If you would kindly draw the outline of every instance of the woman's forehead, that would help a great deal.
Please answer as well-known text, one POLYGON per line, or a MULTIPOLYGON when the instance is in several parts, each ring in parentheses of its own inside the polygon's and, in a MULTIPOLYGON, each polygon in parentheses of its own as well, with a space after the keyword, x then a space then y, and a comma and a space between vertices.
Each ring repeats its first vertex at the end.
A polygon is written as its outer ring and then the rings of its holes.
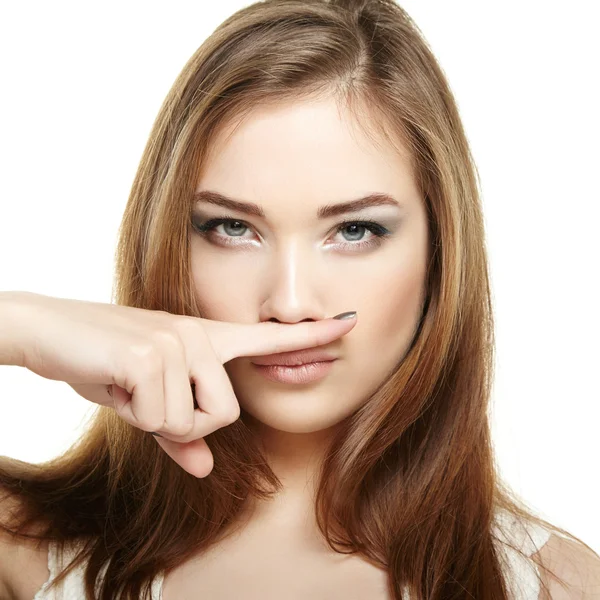
POLYGON ((413 196, 417 193, 410 160, 407 153, 402 154, 382 137, 376 146, 369 135, 365 134, 349 112, 345 118, 334 100, 320 100, 274 106, 250 112, 242 122, 233 124, 216 136, 202 170, 202 177, 196 190, 213 189, 230 195, 248 199, 257 196, 292 194, 295 189, 300 197, 349 199, 375 192, 387 193, 392 195, 413 196))

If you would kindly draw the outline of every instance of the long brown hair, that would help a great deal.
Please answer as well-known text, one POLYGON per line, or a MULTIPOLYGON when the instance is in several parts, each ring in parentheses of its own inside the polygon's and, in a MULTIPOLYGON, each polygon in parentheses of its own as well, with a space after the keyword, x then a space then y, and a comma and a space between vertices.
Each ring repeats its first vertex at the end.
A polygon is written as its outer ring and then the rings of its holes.
MULTIPOLYGON (((428 214, 431 240, 426 303, 410 349, 380 388, 344 424, 323 464, 315 507, 320 530, 334 551, 357 553, 389 573, 389 595, 398 600, 405 586, 415 600, 506 599, 509 588, 501 566, 495 517, 501 510, 577 539, 533 514, 499 477, 492 450, 488 409, 494 359, 493 318, 478 177, 453 96, 443 73, 419 30, 403 9, 390 0, 267 0, 244 8, 223 22, 186 63, 161 107, 137 170, 121 225, 115 265, 114 303, 201 317, 190 272, 188 232, 193 193, 212 141, 225 125, 240 121, 258 105, 328 96, 353 111, 367 133, 377 133, 409 151, 428 214)), ((60 543, 82 539, 85 543, 72 567, 88 559, 85 576, 88 598, 133 600, 148 592, 153 578, 161 571, 168 572, 221 538, 251 496, 265 499, 282 487, 244 421, 244 409, 236 422, 205 437, 214 455, 214 470, 203 480, 190 475, 170 459, 147 433, 127 424, 109 407, 98 407, 83 436, 62 455, 38 465, 4 457, 0 463, 0 487, 20 501, 20 510, 3 528, 15 535, 60 543), (105 577, 95 583, 103 566, 105 577)))

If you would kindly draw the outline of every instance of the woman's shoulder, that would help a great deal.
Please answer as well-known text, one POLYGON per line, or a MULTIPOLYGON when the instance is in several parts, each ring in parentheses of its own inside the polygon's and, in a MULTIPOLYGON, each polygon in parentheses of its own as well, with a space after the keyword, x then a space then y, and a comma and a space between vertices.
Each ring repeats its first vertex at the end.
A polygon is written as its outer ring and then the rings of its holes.
POLYGON ((503 511, 496 515, 494 531, 503 563, 509 574, 509 583, 513 588, 514 597, 525 600, 600 600, 600 556, 583 543, 548 525, 503 511))
MULTIPOLYGON (((17 556, 10 558, 10 582, 7 586, 7 596, 0 596, 2 600, 7 598, 11 600, 53 600, 64 597, 73 598, 85 598, 85 576, 86 562, 80 563, 71 570, 57 588, 50 589, 51 584, 83 548, 84 544, 82 540, 68 540, 62 543, 50 540, 45 542, 39 548, 35 549, 20 544, 17 550, 17 556)), ((100 573, 103 577, 107 564, 100 573)))
MULTIPOLYGON (((86 541, 82 539, 73 539, 62 543, 50 541, 48 545, 47 560, 47 576, 44 582, 37 581, 38 588, 32 596, 31 589, 27 590, 26 595, 17 596, 14 600, 56 600, 65 598, 82 599, 86 597, 85 575, 88 564, 87 560, 75 565, 66 575, 57 587, 51 587, 54 581, 86 547, 86 541)), ((163 572, 153 579, 150 589, 150 600, 161 600, 162 596, 163 572)), ((107 561, 101 568, 98 574, 98 582, 96 586, 96 596, 100 594, 100 582, 104 580, 109 565, 107 561)))
POLYGON ((548 540, 532 557, 540 569, 542 575, 542 579, 548 588, 547 592, 540 595, 540 600, 600 600, 600 558, 594 550, 580 542, 556 533, 551 533, 548 540))
MULTIPOLYGON (((12 600, 31 600, 50 575, 48 568, 48 542, 15 537, 0 528, 0 598, 12 600)), ((15 498, 1 495, 0 520, 3 521, 20 508, 19 501, 15 498)))

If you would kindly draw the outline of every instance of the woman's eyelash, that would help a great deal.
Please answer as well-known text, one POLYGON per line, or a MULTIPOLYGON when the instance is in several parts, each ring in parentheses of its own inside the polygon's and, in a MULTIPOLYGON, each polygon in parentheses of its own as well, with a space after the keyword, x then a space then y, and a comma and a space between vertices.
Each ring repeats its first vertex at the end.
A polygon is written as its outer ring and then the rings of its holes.
MULTIPOLYGON (((366 241, 348 242, 348 241, 336 244, 345 248, 350 248, 354 250, 382 244, 384 237, 391 233, 388 229, 384 227, 378 222, 367 219, 362 220, 346 221, 338 224, 336 228, 336 234, 350 226, 355 226, 364 228, 370 231, 374 237, 366 241)), ((241 220, 235 218, 221 217, 212 219, 200 224, 192 221, 193 228, 206 237, 218 226, 225 223, 237 223, 241 225, 245 228, 251 228, 248 224, 241 220)), ((241 244, 234 241, 237 236, 224 236, 220 235, 219 238, 224 239, 223 244, 233 246, 241 244)))

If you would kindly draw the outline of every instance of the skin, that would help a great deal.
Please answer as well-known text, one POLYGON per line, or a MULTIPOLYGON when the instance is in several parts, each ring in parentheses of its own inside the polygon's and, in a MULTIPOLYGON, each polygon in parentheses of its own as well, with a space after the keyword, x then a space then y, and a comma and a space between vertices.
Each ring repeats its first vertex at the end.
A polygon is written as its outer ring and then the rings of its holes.
MULTIPOLYGON (((221 137, 205 170, 197 190, 212 190, 263 206, 265 220, 201 203, 195 209, 195 221, 224 216, 242 220, 249 228, 220 225, 210 238, 191 233, 193 275, 197 294, 206 318, 246 323, 272 320, 287 323, 321 319, 348 310, 356 310, 360 318, 348 334, 327 345, 339 357, 328 377, 311 385, 289 385, 270 382, 254 372, 249 357, 236 358, 225 365, 239 402, 249 416, 247 423, 259 434, 266 447, 269 461, 284 485, 282 494, 249 510, 242 528, 168 574, 162 588, 162 599, 197 598, 223 599, 242 596, 248 600, 388 598, 387 573, 356 555, 340 555, 326 547, 317 530, 312 508, 315 469, 338 425, 364 403, 407 351, 420 317, 424 293, 428 241, 426 215, 407 157, 384 144, 376 149, 352 122, 351 115, 340 115, 334 102, 320 101, 259 110, 228 139, 221 137), (374 191, 389 193, 400 201, 402 208, 382 206, 323 221, 315 219, 318 206, 350 200, 374 191), (381 245, 354 250, 340 246, 344 243, 356 244, 373 236, 367 229, 337 231, 340 221, 358 219, 371 218, 391 230, 381 245), (240 246, 227 246, 218 242, 218 235, 231 238, 240 246)), ((11 539, 3 555, 11 558, 10 570, 15 573, 9 598, 30 599, 47 579, 47 543, 38 548, 26 541, 16 547, 11 539)), ((599 572, 597 559, 553 536, 535 559, 548 565, 574 589, 592 589, 590 577, 599 572)), ((562 589, 552 580, 550 586, 551 597, 561 597, 562 589)))
MULTIPOLYGON (((313 100, 256 109, 238 129, 224 128, 203 168, 196 191, 209 190, 263 207, 265 219, 199 201, 194 208, 192 224, 199 225, 212 218, 226 217, 234 219, 203 235, 190 227, 191 260, 196 294, 205 318, 242 323, 273 321, 288 323, 323 319, 352 309, 358 312, 357 322, 347 334, 324 346, 338 357, 327 377, 306 385, 279 384, 266 379, 251 365, 251 357, 238 357, 224 364, 248 425, 260 436, 273 469, 284 485, 283 491, 270 500, 250 506, 231 535, 170 572, 163 585, 163 600, 198 597, 218 600, 243 595, 247 599, 304 598, 388 598, 386 572, 356 555, 335 554, 324 542, 314 519, 314 489, 316 469, 337 427, 364 404, 405 355, 419 321, 424 298, 428 243, 426 211, 406 151, 400 153, 381 138, 376 146, 356 125, 352 114, 339 111, 335 100, 313 100), (392 195, 401 206, 375 206, 320 221, 316 216, 319 206, 352 201, 374 191, 392 195), (366 227, 339 226, 343 221, 356 221, 372 219, 391 232, 379 239, 366 227), (360 242, 381 241, 359 248, 360 242)), ((47 578, 47 548, 35 549, 23 545, 15 564, 26 565, 27 579, 16 583, 13 598, 31 598, 47 578)))
MULTIPOLYGON (((249 416, 247 422, 261 437, 273 468, 284 484, 284 492, 250 511, 244 527, 192 560, 187 561, 170 573, 163 584, 163 600, 179 598, 210 598, 217 600, 242 596, 248 600, 303 599, 389 598, 386 572, 355 555, 336 554, 323 544, 312 515, 315 469, 338 425, 364 403, 407 351, 419 320, 424 294, 428 240, 426 214, 406 155, 384 144, 376 149, 352 122, 350 114, 340 115, 333 101, 302 103, 257 111, 228 139, 221 137, 205 170, 197 190, 212 190, 263 206, 265 220, 201 203, 195 209, 195 221, 224 216, 242 220, 249 228, 220 225, 210 238, 191 233, 192 262, 195 287, 206 318, 246 323, 272 320, 287 323, 322 319, 347 310, 356 310, 360 318, 350 332, 327 346, 339 357, 328 377, 313 384, 296 386, 269 382, 253 371, 249 357, 236 358, 225 365, 240 404, 249 416), (318 206, 347 201, 375 191, 388 193, 398 199, 403 208, 377 207, 323 221, 315 219, 318 206), (342 243, 357 244, 373 236, 367 229, 337 231, 341 220, 375 219, 392 232, 381 244, 354 251, 342 243), (234 239, 239 246, 218 244, 218 234, 234 239)), ((29 600, 47 579, 47 543, 38 548, 26 541, 18 546, 0 538, 14 574, 10 597, 29 600)), ((545 563, 576 590, 593 588, 583 574, 599 572, 597 559, 565 545, 555 535, 536 559, 545 563)), ((558 597, 563 590, 550 581, 551 597, 558 597)))
MULTIPOLYGON (((199 201, 194 208, 193 223, 197 225, 217 216, 234 219, 203 235, 190 227, 191 260, 196 293, 205 318, 242 323, 269 321, 288 323, 322 319, 354 309, 359 317, 350 332, 325 346, 338 357, 327 377, 309 385, 271 383, 254 370, 250 357, 238 357, 224 364, 242 409, 247 413, 246 423, 260 436, 272 467, 285 487, 275 498, 248 507, 237 529, 218 544, 174 569, 163 582, 163 598, 212 598, 216 600, 244 595, 247 599, 304 598, 388 598, 386 572, 356 555, 340 555, 326 547, 317 529, 313 507, 316 469, 337 427, 365 403, 407 352, 420 318, 424 298, 428 242, 426 213, 406 151, 400 153, 381 139, 377 147, 355 124, 352 114, 339 111, 334 99, 302 102, 257 110, 235 131, 225 128, 213 145, 196 190, 210 190, 263 207, 265 219, 199 201), (350 201, 374 192, 391 194, 401 206, 376 206, 323 220, 316 219, 319 206, 350 201), (379 239, 368 228, 340 226, 342 222, 372 219, 391 232, 379 239), (381 240, 361 248, 358 243, 381 240)), ((26 565, 27 579, 15 584, 14 598, 31 598, 47 578, 47 548, 33 549, 23 545, 17 564, 26 565)))
MULTIPOLYGON (((424 296, 428 240, 426 211, 406 151, 401 154, 381 138, 376 146, 360 129, 351 113, 340 110, 333 99, 306 101, 255 110, 237 129, 226 127, 213 145, 195 191, 215 191, 235 199, 260 205, 266 216, 262 218, 199 200, 195 203, 190 234, 192 270, 197 297, 206 318, 246 323, 269 321, 288 323, 322 319, 345 311, 357 310, 358 322, 350 332, 327 346, 338 358, 326 378, 303 385, 270 382, 257 372, 248 356, 234 359, 225 365, 241 407, 250 415, 246 422, 261 435, 272 467, 286 487, 280 496, 285 511, 311 506, 315 470, 337 426, 365 403, 406 353, 420 318, 424 296), (345 215, 317 219, 319 206, 350 201, 373 192, 387 193, 397 200, 398 206, 372 206, 345 215), (365 226, 340 226, 341 222, 372 219, 390 231, 380 239, 365 226), (196 227, 221 216, 233 219, 201 235, 196 227)), ((271 500, 268 511, 283 510, 271 500)))
POLYGON ((314 498, 317 468, 338 426, 370 398, 406 353, 420 319, 425 295, 428 231, 426 210, 407 155, 379 138, 377 145, 358 128, 352 114, 340 110, 333 99, 264 107, 256 110, 237 129, 233 123, 220 133, 201 172, 196 192, 208 190, 263 207, 264 218, 225 208, 200 200, 195 203, 190 231, 191 259, 195 289, 204 318, 244 323, 271 321, 290 323, 322 319, 353 309, 359 314, 356 324, 347 334, 324 346, 338 357, 327 377, 305 385, 272 383, 255 370, 249 357, 238 357, 224 364, 247 423, 261 438, 270 464, 285 488, 273 498, 249 505, 233 534, 169 574, 163 586, 164 598, 193 597, 229 598, 252 589, 252 598, 387 598, 387 574, 357 555, 339 555, 325 545, 314 518, 314 498), (324 219, 316 218, 319 206, 351 201, 374 192, 390 194, 400 205, 370 206, 359 211, 324 219), (390 231, 381 239, 366 227, 339 224, 371 219, 390 231), (213 218, 233 219, 201 234, 198 228, 213 218))

